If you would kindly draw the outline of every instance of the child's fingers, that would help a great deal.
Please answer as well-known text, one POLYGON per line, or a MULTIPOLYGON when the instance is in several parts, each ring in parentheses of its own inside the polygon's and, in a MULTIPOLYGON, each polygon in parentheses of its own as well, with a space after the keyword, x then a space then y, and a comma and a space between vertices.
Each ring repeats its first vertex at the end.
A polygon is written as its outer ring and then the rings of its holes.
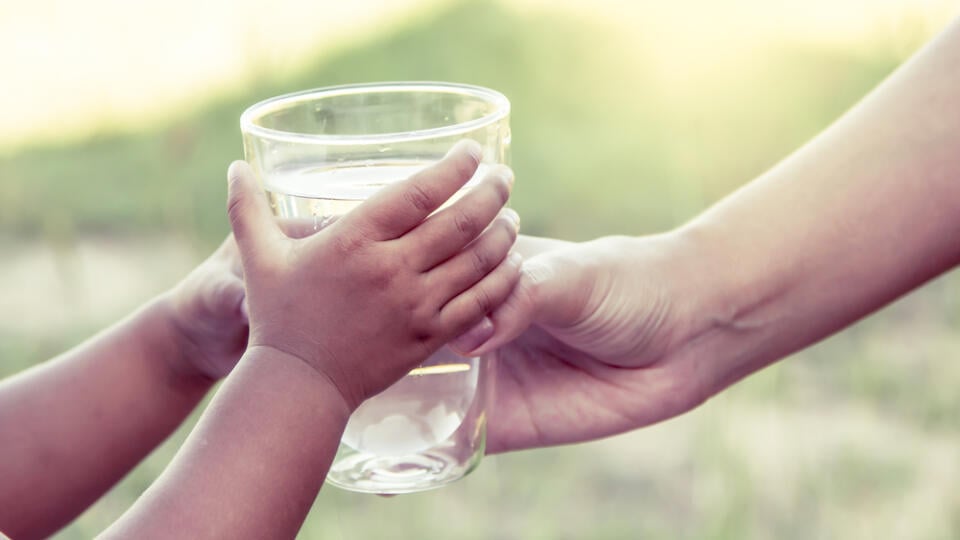
POLYGON ((383 188, 332 226, 341 231, 356 231, 373 240, 390 240, 401 236, 416 226, 448 199, 470 180, 479 165, 481 152, 479 144, 471 140, 463 140, 456 144, 443 159, 408 178, 383 188))
POLYGON ((440 296, 445 301, 455 296, 478 282, 498 266, 508 254, 516 239, 520 219, 512 209, 504 209, 499 217, 473 242, 459 253, 445 262, 436 266, 427 273, 427 278, 431 292, 440 296))
POLYGON ((407 235, 403 240, 412 244, 411 255, 416 258, 412 263, 423 270, 430 269, 453 256, 478 236, 490 223, 508 200, 513 182, 513 175, 511 170, 503 165, 496 168, 484 177, 482 181, 454 203, 434 214, 407 235))
POLYGON ((480 281, 445 304, 440 311, 441 323, 447 332, 448 339, 461 335, 479 322, 489 313, 498 307, 509 295, 519 278, 522 258, 518 253, 511 253, 500 265, 480 281))
POLYGON ((283 236, 272 215, 263 191, 259 188, 249 165, 243 161, 234 161, 228 169, 228 194, 227 209, 230 222, 241 257, 245 259, 253 253, 264 249, 278 238, 283 236))
POLYGON ((505 301, 491 312, 483 321, 459 337, 450 344, 459 354, 466 356, 479 356, 495 349, 511 341, 524 332, 533 321, 535 316, 534 285, 529 274, 521 272, 520 278, 505 301))
POLYGON ((487 315, 480 322, 476 324, 467 331, 448 343, 449 347, 462 356, 478 356, 480 355, 469 354, 491 339, 496 334, 496 328, 491 318, 487 315))
POLYGON ((467 332, 474 335, 459 338, 453 346, 464 356, 478 356, 491 351, 511 341, 524 332, 534 322, 559 324, 560 326, 569 325, 570 321, 566 319, 570 307, 564 307, 581 287, 575 280, 568 279, 577 272, 565 267, 567 259, 562 253, 548 252, 524 260, 519 280, 507 299, 488 315, 494 328, 494 332, 467 332))

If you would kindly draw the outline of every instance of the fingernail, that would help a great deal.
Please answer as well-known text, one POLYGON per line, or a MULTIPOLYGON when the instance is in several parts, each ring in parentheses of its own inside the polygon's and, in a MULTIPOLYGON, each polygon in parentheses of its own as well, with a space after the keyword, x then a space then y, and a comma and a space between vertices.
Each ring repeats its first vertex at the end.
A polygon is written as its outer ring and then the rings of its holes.
POLYGON ((466 152, 472 156, 478 163, 482 158, 482 147, 478 142, 471 139, 464 139, 455 144, 448 155, 453 153, 462 148, 464 152, 466 152))
POLYGON ((460 352, 466 353, 477 348, 489 339, 494 333, 494 326, 492 322, 487 316, 482 321, 463 334, 458 337, 450 343, 451 347, 460 352))
POLYGON ((240 179, 242 174, 239 169, 246 165, 245 161, 239 160, 235 160, 229 165, 227 173, 227 180, 228 184, 232 184, 236 182, 240 179))
POLYGON ((515 178, 512 169, 504 165, 498 165, 488 173, 488 176, 493 178, 502 180, 508 187, 511 191, 514 184, 515 178))
POLYGON ((519 231, 520 225, 520 217, 518 213, 514 210, 510 208, 506 208, 502 210, 502 215, 510 221, 516 231, 519 231))
POLYGON ((515 251, 511 251, 508 257, 508 263, 514 266, 518 267, 522 265, 523 259, 522 255, 515 251))
POLYGON ((508 167, 504 167, 505 169, 505 173, 504 178, 511 189, 513 188, 515 181, 515 176, 512 170, 508 167))

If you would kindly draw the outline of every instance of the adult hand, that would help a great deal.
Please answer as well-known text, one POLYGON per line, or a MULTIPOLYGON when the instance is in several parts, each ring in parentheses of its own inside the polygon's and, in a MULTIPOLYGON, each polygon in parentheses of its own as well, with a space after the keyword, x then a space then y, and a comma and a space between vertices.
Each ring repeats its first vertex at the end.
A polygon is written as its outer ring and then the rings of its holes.
MULTIPOLYGON (((685 240, 675 233, 641 238, 609 237, 579 244, 521 237, 516 246, 526 259, 521 280, 508 301, 491 316, 498 334, 469 353, 480 354, 496 349, 496 396, 489 412, 488 449, 490 453, 584 441, 620 433, 675 416, 700 404, 713 390, 713 370, 689 343, 708 318, 691 316, 697 307, 677 299, 697 299, 697 262, 685 240)), ((456 344, 461 351, 469 348, 463 339, 456 344)))

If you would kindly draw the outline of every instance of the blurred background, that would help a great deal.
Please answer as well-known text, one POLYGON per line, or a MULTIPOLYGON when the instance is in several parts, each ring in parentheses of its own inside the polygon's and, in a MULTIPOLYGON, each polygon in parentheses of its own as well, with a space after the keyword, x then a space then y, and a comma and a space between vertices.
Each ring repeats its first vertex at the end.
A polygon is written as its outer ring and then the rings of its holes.
MULTIPOLYGON (((513 101, 513 163, 518 179, 512 204, 522 214, 524 232, 577 240, 613 233, 642 234, 673 228, 775 163, 830 123, 946 25, 958 9, 947 0, 646 1, 314 0, 226 0, 0 2, 0 297, 0 377, 57 355, 170 286, 207 255, 229 230, 224 211, 226 165, 242 155, 237 117, 247 105, 278 93, 342 83, 384 80, 447 80, 490 86, 513 101)), ((960 277, 955 271, 832 339, 756 375, 686 416, 638 432, 588 444, 490 457, 468 479, 441 491, 386 499, 324 489, 302 532, 302 538, 627 538, 758 539, 860 538, 949 539, 960 535, 960 277)), ((90 538, 118 516, 163 469, 190 428, 189 423, 108 495, 56 538, 90 538)))

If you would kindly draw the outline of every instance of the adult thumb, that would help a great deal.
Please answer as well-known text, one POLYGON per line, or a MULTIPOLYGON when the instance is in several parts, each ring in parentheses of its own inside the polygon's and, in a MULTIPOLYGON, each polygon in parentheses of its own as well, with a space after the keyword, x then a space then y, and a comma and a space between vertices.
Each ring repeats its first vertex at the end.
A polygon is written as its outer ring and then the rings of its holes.
MULTIPOLYGON (((563 277, 564 258, 555 256, 551 252, 534 257, 524 262, 520 279, 508 299, 488 316, 489 321, 493 323, 493 332, 483 343, 464 353, 469 356, 479 356, 495 349, 513 340, 525 331, 531 324, 542 322, 546 319, 552 319, 556 310, 560 308, 570 293, 563 277)), ((457 342, 453 342, 456 349, 457 342)))
POLYGON ((253 252, 258 251, 282 234, 271 212, 263 192, 257 184, 249 164, 243 161, 233 161, 228 170, 228 189, 227 210, 230 223, 242 258, 253 252))

